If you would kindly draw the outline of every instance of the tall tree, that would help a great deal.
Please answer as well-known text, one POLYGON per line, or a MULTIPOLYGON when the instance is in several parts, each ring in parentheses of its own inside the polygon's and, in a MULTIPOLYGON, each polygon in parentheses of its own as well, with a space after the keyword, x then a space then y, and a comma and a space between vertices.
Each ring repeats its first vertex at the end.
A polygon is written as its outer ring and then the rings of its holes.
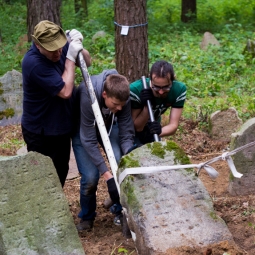
POLYGON ((80 10, 82 8, 83 8, 83 12, 82 15, 85 15, 87 18, 88 14, 87 1, 88 0, 74 0, 75 13, 77 14, 80 10))
POLYGON ((140 79, 143 75, 147 76, 149 63, 148 56, 148 44, 147 25, 143 25, 147 23, 146 10, 146 0, 131 0, 127 1, 119 0, 114 0, 115 20, 115 41, 116 63, 116 67, 118 72, 123 75, 126 76, 130 83, 131 82, 135 81, 133 80, 140 79), (128 26, 128 31, 127 35, 124 35, 125 31, 125 27, 122 26, 128 26))
POLYGON ((181 17, 181 21, 186 23, 191 21, 196 20, 197 11, 196 8, 196 0, 182 0, 182 8, 181 17))
POLYGON ((53 0, 55 1, 49 0, 39 0, 41 1, 35 0, 27 0, 27 17, 28 37, 28 41, 31 41, 31 34, 33 34, 33 31, 36 24, 43 20, 48 20, 53 22, 61 26, 60 18, 60 14, 61 0, 53 0))

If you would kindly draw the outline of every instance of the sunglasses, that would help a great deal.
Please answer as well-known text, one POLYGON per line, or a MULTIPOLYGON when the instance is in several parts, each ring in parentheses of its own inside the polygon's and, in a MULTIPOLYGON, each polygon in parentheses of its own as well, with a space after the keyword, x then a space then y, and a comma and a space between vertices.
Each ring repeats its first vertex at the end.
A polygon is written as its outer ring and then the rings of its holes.
POLYGON ((152 82, 151 84, 151 88, 155 91, 160 91, 161 90, 166 91, 170 91, 170 90, 172 86, 172 84, 169 84, 165 86, 161 86, 163 87, 153 84, 152 82))

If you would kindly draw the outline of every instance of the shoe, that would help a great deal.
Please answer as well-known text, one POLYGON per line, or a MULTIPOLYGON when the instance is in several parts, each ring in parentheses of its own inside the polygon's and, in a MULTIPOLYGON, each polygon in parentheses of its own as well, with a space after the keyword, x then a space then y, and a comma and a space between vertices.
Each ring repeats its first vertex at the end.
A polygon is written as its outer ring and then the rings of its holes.
POLYGON ((123 222, 123 216, 124 215, 120 214, 116 216, 115 216, 114 220, 114 224, 118 226, 122 226, 123 222))
POLYGON ((93 227, 93 225, 94 221, 92 220, 81 220, 79 224, 76 225, 76 227, 78 231, 82 231, 87 230, 87 231, 92 229, 93 227))
POLYGON ((113 202, 109 196, 103 203, 103 205, 105 209, 109 209, 113 204, 113 202))

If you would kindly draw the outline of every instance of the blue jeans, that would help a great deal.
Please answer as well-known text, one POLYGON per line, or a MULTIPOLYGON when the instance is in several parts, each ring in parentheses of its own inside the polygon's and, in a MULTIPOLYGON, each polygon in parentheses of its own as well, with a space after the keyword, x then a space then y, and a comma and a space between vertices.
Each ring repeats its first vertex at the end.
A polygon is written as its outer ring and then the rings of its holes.
MULTIPOLYGON (((88 154, 82 145, 79 132, 77 132, 72 139, 72 145, 79 172, 81 174, 80 187, 80 202, 81 210, 77 216, 83 220, 94 220, 96 215, 96 195, 97 187, 100 176, 99 171, 91 160, 90 156, 88 154)), ((119 142, 119 131, 117 123, 116 125, 113 125, 111 133, 109 138, 111 143, 112 147, 117 163, 121 160, 122 154, 119 142)))

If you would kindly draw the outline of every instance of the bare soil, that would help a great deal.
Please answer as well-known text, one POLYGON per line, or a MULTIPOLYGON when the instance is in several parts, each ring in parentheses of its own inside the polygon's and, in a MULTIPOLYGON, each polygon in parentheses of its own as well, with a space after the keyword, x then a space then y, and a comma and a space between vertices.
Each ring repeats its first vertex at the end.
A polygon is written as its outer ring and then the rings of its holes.
MULTIPOLYGON (((212 165, 219 173, 219 177, 213 181, 203 170, 199 175, 211 197, 217 214, 225 221, 237 245, 239 246, 241 253, 227 251, 223 254, 246 254, 251 255, 255 254, 255 195, 231 197, 228 193, 229 169, 225 161, 218 161, 212 165)), ((97 215, 93 230, 89 232, 80 233, 79 235, 85 251, 86 255, 97 255, 130 254, 137 255, 133 240, 124 238, 121 232, 121 227, 113 225, 113 220, 114 216, 107 210, 103 206, 104 200, 108 197, 106 183, 100 178, 97 194, 97 215)), ((198 123, 183 119, 177 132, 172 138, 189 156, 192 163, 201 163, 220 155, 228 148, 228 144, 223 141, 218 141, 212 140, 206 132, 201 131, 198 127, 198 123)), ((0 155, 16 155, 16 151, 21 147, 22 137, 20 125, 12 125, 4 127, 0 127, 0 155)), ((80 177, 66 181, 64 192, 67 198, 75 224, 79 221, 77 215, 80 209, 79 204, 79 185, 80 177)), ((213 252, 209 251, 192 251, 188 254, 213 254, 222 255, 223 253, 218 253, 216 248, 213 252)))

